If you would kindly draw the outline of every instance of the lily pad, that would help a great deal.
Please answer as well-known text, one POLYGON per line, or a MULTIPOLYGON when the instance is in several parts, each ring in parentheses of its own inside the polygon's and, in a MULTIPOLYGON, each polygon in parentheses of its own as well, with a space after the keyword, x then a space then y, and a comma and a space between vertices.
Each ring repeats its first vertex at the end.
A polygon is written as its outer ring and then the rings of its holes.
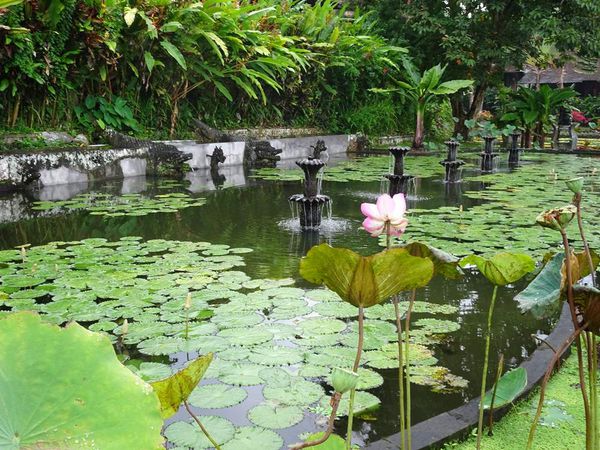
POLYGON ((256 425, 270 429, 279 429, 288 428, 301 422, 304 416, 303 410, 296 406, 279 406, 268 404, 260 404, 251 409, 248 413, 248 418, 256 425))
POLYGON ((250 426, 244 426, 236 429, 234 437, 224 445, 222 447, 223 450, 246 450, 250 449, 273 450, 280 450, 283 444, 283 439, 275 432, 260 427, 250 426))
POLYGON ((189 397, 190 404, 199 408, 212 409, 227 408, 243 402, 247 397, 247 393, 243 388, 221 384, 206 384, 195 388, 189 397))
MULTIPOLYGON (((177 421, 168 426, 165 430, 165 437, 174 444, 179 446, 201 450, 215 448, 195 422, 191 422, 177 421)), ((208 431, 213 439, 221 445, 232 439, 235 434, 235 426, 228 420, 218 416, 201 416, 201 422, 208 431)))

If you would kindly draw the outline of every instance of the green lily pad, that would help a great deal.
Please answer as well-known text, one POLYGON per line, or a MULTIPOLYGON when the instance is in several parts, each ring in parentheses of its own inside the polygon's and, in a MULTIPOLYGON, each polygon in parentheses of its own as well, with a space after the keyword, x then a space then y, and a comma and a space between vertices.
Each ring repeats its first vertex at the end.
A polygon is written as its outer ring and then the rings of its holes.
POLYGON ((236 429, 234 437, 224 445, 222 447, 223 450, 246 450, 250 449, 273 450, 280 450, 283 444, 283 439, 275 432, 260 427, 250 426, 244 426, 236 429))
POLYGON ((260 404, 251 409, 248 413, 248 417, 253 424, 270 429, 281 429, 288 428, 301 422, 304 416, 303 410, 296 406, 279 406, 267 404, 260 404))
MULTIPOLYGON (((165 435, 166 439, 176 445, 199 450, 214 448, 212 444, 194 421, 190 422, 177 421, 168 426, 165 430, 165 435)), ((201 416, 201 422, 215 441, 221 445, 232 439, 235 434, 235 426, 228 420, 218 416, 201 416)))
POLYGON ((304 380, 300 378, 291 381, 290 385, 285 387, 279 387, 270 385, 266 385, 263 390, 263 396, 267 399, 284 405, 293 406, 307 406, 320 400, 324 393, 323 389, 319 384, 304 380))
POLYGON ((236 405, 244 401, 247 397, 247 392, 243 389, 239 387, 222 384, 206 384, 208 385, 197 386, 192 392, 189 398, 190 404, 199 408, 211 409, 226 408, 236 405))

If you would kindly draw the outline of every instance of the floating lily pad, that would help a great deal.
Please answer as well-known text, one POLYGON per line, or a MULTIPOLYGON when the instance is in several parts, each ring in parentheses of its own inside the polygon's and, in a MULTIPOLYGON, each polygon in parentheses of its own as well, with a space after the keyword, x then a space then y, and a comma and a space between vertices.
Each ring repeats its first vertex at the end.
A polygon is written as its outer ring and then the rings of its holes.
MULTIPOLYGON (((204 449, 215 448, 195 422, 190 422, 178 421, 173 423, 166 428, 164 433, 166 438, 171 442, 176 445, 200 450, 204 449)), ((221 445, 233 438, 235 434, 235 426, 228 420, 218 416, 202 416, 201 421, 203 425, 208 431, 213 439, 221 445)))
POLYGON ((247 393, 243 388, 221 384, 209 384, 196 387, 189 397, 190 404, 199 408, 212 409, 225 408, 233 406, 242 402, 246 399, 247 393))
POLYGON ((324 393, 323 389, 319 384, 304 380, 300 378, 296 380, 292 380, 289 386, 281 387, 266 385, 263 390, 263 394, 265 399, 274 401, 284 405, 297 406, 307 406, 320 400, 324 393))
POLYGON ((304 416, 303 410, 296 406, 279 406, 268 404, 260 404, 251 409, 248 413, 248 418, 256 425, 270 429, 279 429, 288 428, 301 422, 304 416))
POLYGON ((275 432, 260 427, 248 426, 236 428, 234 437, 224 445, 222 447, 223 450, 246 450, 250 449, 273 450, 280 450, 283 444, 283 439, 275 432))

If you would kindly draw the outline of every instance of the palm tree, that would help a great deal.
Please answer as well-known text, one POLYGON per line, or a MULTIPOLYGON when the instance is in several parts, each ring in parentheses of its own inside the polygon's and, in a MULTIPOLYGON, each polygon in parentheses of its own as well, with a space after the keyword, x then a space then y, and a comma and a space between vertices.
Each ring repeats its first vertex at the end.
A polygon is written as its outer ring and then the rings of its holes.
POLYGON ((406 81, 394 80, 399 88, 384 90, 387 91, 398 91, 407 98, 414 104, 416 112, 416 123, 415 132, 412 145, 412 149, 422 149, 424 138, 424 117, 426 108, 429 103, 437 97, 453 94, 460 90, 468 87, 473 84, 473 80, 453 80, 441 82, 446 66, 437 65, 426 70, 421 74, 412 62, 404 58, 402 62, 404 68, 406 81))

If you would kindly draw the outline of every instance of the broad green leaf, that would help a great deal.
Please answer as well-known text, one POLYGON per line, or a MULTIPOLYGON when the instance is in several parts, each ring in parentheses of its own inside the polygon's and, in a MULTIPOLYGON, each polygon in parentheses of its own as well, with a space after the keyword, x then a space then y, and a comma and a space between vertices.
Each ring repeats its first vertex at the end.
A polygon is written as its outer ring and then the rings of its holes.
MULTIPOLYGON (((496 388, 496 392, 493 404, 494 408, 500 408, 513 402, 518 395, 522 393, 527 384, 527 372, 523 367, 519 367, 504 374, 498 381, 496 388)), ((492 398, 493 390, 485 394, 483 402, 484 409, 490 409, 492 398)))
POLYGON ((288 428, 301 422, 304 416, 303 410, 297 406, 287 406, 264 404, 259 404, 248 411, 248 417, 253 424, 270 429, 279 429, 288 428))
POLYGON ((518 280, 528 273, 535 269, 535 262, 531 257, 525 254, 503 252, 495 254, 489 258, 485 258, 477 255, 470 255, 464 258, 460 261, 460 265, 464 267, 468 265, 475 265, 479 270, 492 284, 502 286, 512 283, 518 280))
POLYGON ((377 304, 401 291, 425 286, 433 275, 433 263, 428 259, 411 256, 406 249, 395 249, 387 250, 368 257, 364 257, 348 249, 333 248, 325 243, 312 248, 300 262, 300 273, 306 280, 318 284, 323 284, 335 292, 344 300, 356 306, 368 307, 377 304))
POLYGON ((186 401, 203 377, 211 362, 213 357, 212 352, 196 359, 186 367, 168 378, 151 383, 152 387, 157 394, 161 404, 161 412, 164 419, 168 418, 177 412, 181 404, 186 401))
MULTIPOLYGON (((195 421, 188 422, 178 421, 169 425, 165 430, 165 437, 175 445, 196 450, 215 448, 200 428, 195 421)), ((200 418, 202 424, 208 431, 211 436, 217 443, 222 444, 230 440, 235 434, 235 427, 230 421, 222 417, 216 416, 204 416, 200 418)))
POLYGON ((145 63, 147 67, 149 72, 153 72, 152 71, 155 65, 155 60, 153 56, 150 52, 146 51, 145 53, 144 51, 144 57, 145 63))
POLYGON ((410 255, 427 258, 433 262, 434 269, 434 273, 439 274, 449 279, 456 279, 463 275, 463 273, 459 266, 459 258, 427 244, 419 242, 412 242, 402 247, 408 251, 410 255))
POLYGON ((549 261, 546 264, 540 272, 528 286, 514 297, 518 304, 522 312, 532 311, 536 317, 543 317, 549 312, 555 310, 559 303, 564 282, 564 277, 561 271, 564 261, 564 253, 558 253, 549 261))
MULTIPOLYGON (((316 446, 310 447, 314 450, 346 450, 345 440, 337 434, 333 434, 324 442, 316 446)), ((314 433, 310 435, 306 438, 306 442, 314 441, 322 437, 323 431, 318 433, 314 433)))
POLYGON ((247 393, 243 388, 221 384, 205 384, 194 389, 189 397, 190 404, 199 408, 204 408, 208 409, 217 408, 225 408, 233 406, 242 402, 246 399, 247 393))
POLYGON ((174 58, 177 63, 185 70, 187 70, 186 62, 184 57, 180 50, 170 42, 166 40, 161 40, 160 44, 167 52, 170 56, 174 58))
POLYGON ((473 84, 473 80, 452 80, 450 81, 444 82, 432 89, 432 93, 439 95, 447 95, 455 93, 460 90, 469 87, 473 84))
POLYGON ((24 312, 11 314, 0 320, 0 399, 0 448, 71 448, 79 441, 78 447, 163 449, 163 439, 160 434, 162 423, 158 398, 149 386, 119 362, 108 338, 101 334, 91 332, 73 322, 64 328, 43 323, 41 317, 34 313, 24 312))
POLYGON ((265 429, 261 427, 249 426, 244 426, 236 429, 234 437, 222 446, 222 450, 247 450, 251 449, 270 450, 280 450, 282 447, 284 442, 280 435, 273 431, 265 429))

